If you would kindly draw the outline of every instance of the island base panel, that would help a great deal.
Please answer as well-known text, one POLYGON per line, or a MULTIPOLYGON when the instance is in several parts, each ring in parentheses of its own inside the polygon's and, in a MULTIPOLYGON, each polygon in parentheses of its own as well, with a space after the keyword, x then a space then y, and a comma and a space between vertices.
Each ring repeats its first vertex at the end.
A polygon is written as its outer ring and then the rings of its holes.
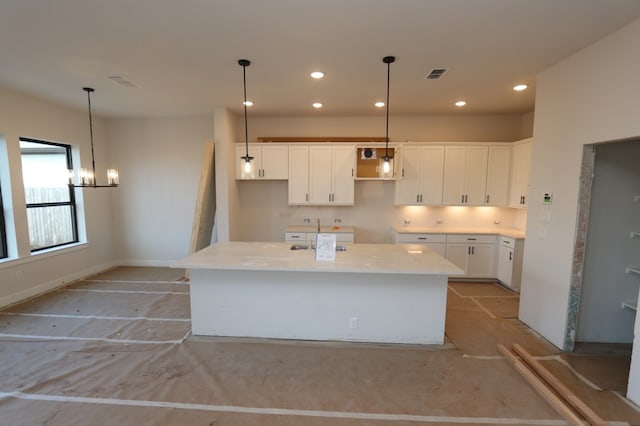
POLYGON ((402 274, 324 273, 317 272, 190 269, 192 330, 194 335, 224 336, 316 340, 326 340, 416 344, 443 344, 447 293, 447 275, 402 274))

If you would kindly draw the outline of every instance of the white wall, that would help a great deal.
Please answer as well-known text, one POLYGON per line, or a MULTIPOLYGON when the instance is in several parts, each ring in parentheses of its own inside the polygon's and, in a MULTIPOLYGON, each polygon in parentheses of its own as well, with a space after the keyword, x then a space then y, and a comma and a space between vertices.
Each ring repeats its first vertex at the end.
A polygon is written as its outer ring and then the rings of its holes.
MULTIPOLYGON (((451 115, 449 116, 414 116, 390 117, 389 128, 389 136, 392 141, 474 142, 509 142, 526 138, 531 136, 530 120, 520 115, 451 115)), ((249 117, 249 141, 255 141, 258 137, 295 136, 317 137, 321 136, 334 137, 385 137, 385 119, 383 114, 377 117, 249 117)), ((237 135, 244 135, 244 120, 236 120, 237 135)))
MULTIPOLYGON (((87 244, 46 253, 30 254, 29 241, 19 146, 19 137, 27 137, 70 144, 79 149, 83 167, 90 167, 90 142, 87 111, 70 108, 5 88, 0 87, 0 175, 11 250, 9 260, 0 260, 0 307, 56 287, 74 279, 82 277, 113 265, 114 249, 112 218, 112 203, 113 189, 77 189, 76 194, 85 201, 80 208, 85 217, 87 244)), ((98 173, 103 174, 109 161, 109 150, 106 142, 104 121, 94 115, 94 138, 98 173)), ((87 96, 78 87, 78 97, 83 99, 87 96)))
POLYGON ((187 255, 190 241, 205 142, 213 140, 213 120, 209 117, 190 117, 184 118, 130 119, 109 120, 108 135, 111 145, 113 162, 120 170, 120 186, 115 193, 115 213, 116 256, 120 264, 151 265, 166 265, 187 255))
POLYGON ((243 225, 236 239, 242 241, 284 241, 284 231, 288 225, 305 225, 305 218, 311 219, 313 225, 318 217, 322 224, 328 226, 352 226, 356 228, 355 238, 357 243, 392 243, 392 226, 405 226, 404 219, 411 221, 409 226, 430 227, 476 227, 502 229, 523 228, 527 211, 518 209, 489 207, 454 207, 394 206, 394 181, 355 181, 355 205, 351 207, 315 206, 288 206, 287 201, 287 181, 239 181, 240 208, 235 219, 243 225))
POLYGON ((538 77, 537 86, 529 209, 521 291, 520 318, 561 349, 575 337, 565 335, 570 302, 575 308, 578 300, 570 298, 571 276, 573 258, 580 169, 583 145, 593 143, 640 136, 640 121, 637 116, 638 106, 637 80, 640 73, 640 58, 637 47, 640 36, 640 19, 541 73, 538 77), (539 201, 543 192, 554 192, 553 205, 542 205, 539 201), (603 67, 611 71, 613 75, 603 75, 603 67))

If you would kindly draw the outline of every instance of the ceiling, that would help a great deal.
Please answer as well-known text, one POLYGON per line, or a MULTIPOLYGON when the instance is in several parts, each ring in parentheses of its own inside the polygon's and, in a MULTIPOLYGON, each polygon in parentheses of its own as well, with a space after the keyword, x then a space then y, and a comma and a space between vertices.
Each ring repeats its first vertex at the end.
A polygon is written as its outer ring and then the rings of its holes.
POLYGON ((0 7, 0 84, 81 109, 87 104, 83 85, 96 88, 91 101, 96 114, 108 117, 210 116, 216 107, 227 107, 239 114, 242 110, 242 68, 237 59, 248 58, 252 64, 246 69, 248 98, 255 102, 249 114, 259 116, 360 116, 385 114, 372 106, 374 102, 385 98, 387 66, 381 58, 393 54, 397 59, 391 66, 390 115, 473 114, 519 114, 534 110, 535 74, 640 17, 640 0, 225 0, 49 0, 2 0, 0 7), (432 68, 449 68, 443 78, 434 81, 423 78, 432 68), (123 76, 135 85, 131 88, 110 80, 109 76, 123 76), (312 80, 308 74, 317 69, 327 73, 323 80, 312 80), (515 92, 510 88, 520 82, 530 86, 526 92, 515 92), (462 110, 452 105, 460 98, 469 102, 462 110), (317 100, 325 105, 319 111, 310 106, 317 100))

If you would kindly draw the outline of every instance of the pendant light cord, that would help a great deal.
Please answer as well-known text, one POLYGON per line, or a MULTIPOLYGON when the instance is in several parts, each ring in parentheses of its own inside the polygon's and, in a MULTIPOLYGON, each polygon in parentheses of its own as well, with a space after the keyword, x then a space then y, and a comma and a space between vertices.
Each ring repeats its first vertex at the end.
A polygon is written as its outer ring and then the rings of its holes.
POLYGON ((237 62, 243 67, 243 95, 244 100, 243 104, 244 108, 244 114, 245 136, 245 145, 246 151, 245 162, 250 160, 248 149, 248 129, 247 112, 246 77, 246 67, 250 65, 250 61, 245 59, 241 59, 237 62))
POLYGON ((95 90, 92 88, 86 87, 82 89, 87 92, 88 108, 89 116, 90 138, 91 151, 92 161, 92 168, 94 179, 94 184, 95 182, 96 174, 94 149, 93 132, 92 116, 91 101, 90 94, 95 90))
POLYGON ((389 135, 389 108, 390 74, 390 64, 395 61, 395 56, 387 56, 383 58, 383 62, 387 64, 388 69, 387 70, 387 82, 386 105, 386 133, 385 140, 386 144, 385 149, 385 161, 389 161, 388 151, 389 135))

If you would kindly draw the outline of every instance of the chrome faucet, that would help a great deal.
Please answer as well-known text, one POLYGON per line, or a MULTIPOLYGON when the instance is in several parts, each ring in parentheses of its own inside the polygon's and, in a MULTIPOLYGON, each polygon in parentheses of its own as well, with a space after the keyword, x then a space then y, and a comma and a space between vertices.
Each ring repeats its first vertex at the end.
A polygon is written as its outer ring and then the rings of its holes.
POLYGON ((317 218, 317 232, 319 235, 320 231, 320 220, 321 219, 317 218))

